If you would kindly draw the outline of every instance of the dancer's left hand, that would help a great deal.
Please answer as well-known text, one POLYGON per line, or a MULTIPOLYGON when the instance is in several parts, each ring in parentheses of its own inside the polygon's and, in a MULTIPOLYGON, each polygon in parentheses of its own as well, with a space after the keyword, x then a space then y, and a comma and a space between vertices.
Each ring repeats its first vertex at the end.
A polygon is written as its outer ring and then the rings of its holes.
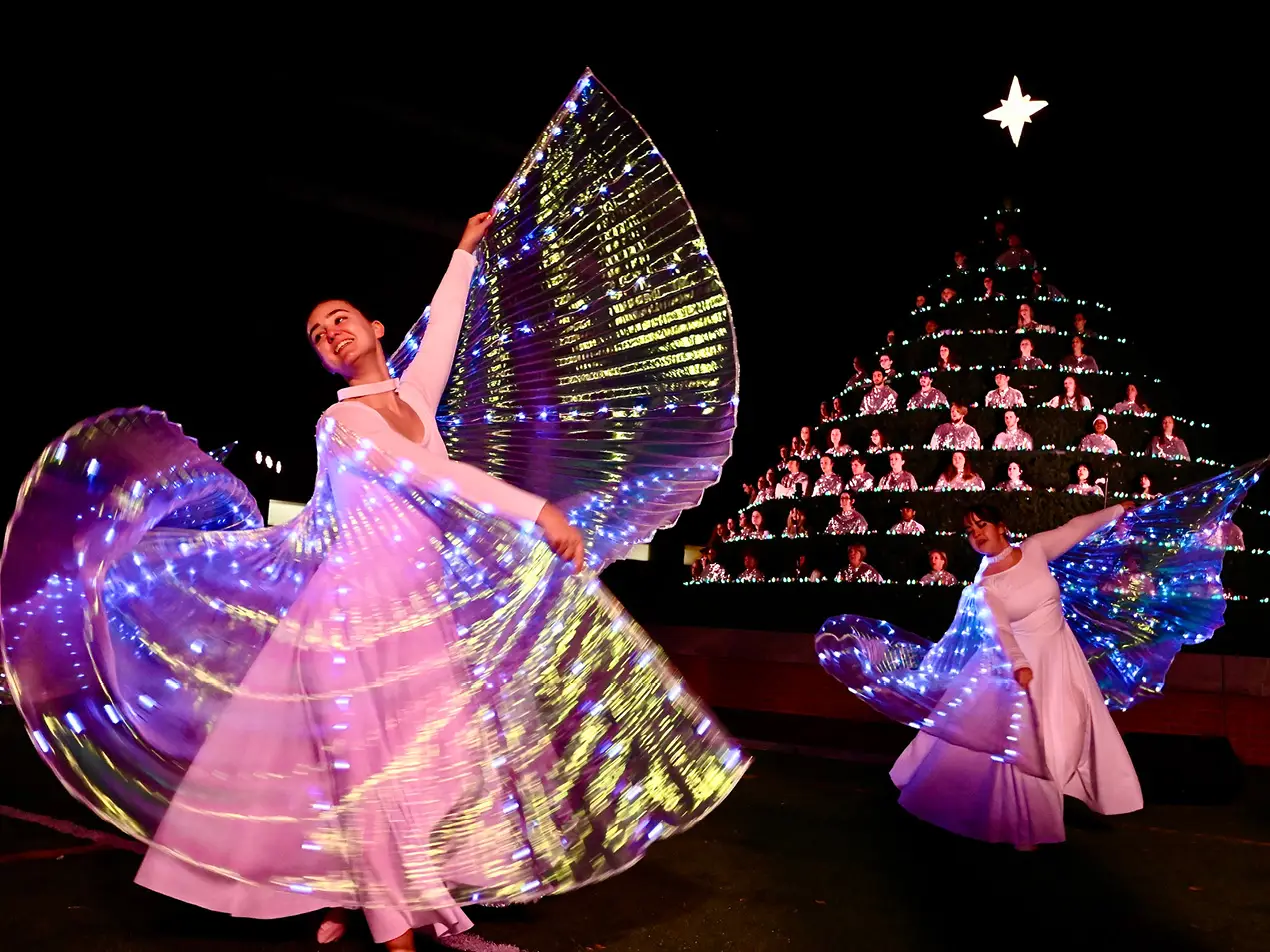
POLYGON ((470 254, 474 253, 479 243, 485 235, 493 221, 494 215, 493 211, 478 213, 469 219, 457 248, 470 254))
POLYGON ((1027 667, 1017 669, 1014 674, 1016 680, 1020 686, 1026 689, 1033 679, 1033 673, 1031 669, 1027 667))

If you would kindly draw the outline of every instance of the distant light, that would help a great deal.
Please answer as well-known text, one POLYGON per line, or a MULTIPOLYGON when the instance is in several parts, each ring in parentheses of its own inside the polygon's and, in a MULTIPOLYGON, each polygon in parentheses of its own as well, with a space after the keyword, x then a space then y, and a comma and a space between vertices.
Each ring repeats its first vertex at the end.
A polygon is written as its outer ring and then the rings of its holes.
POLYGON ((985 119, 1000 122, 1000 128, 1009 129, 1015 147, 1019 145, 1024 124, 1031 123, 1031 115, 1048 105, 1047 101, 1032 100, 1030 95, 1021 94, 1021 88, 1017 75, 1012 82, 1008 98, 1000 100, 1001 106, 984 114, 985 119))

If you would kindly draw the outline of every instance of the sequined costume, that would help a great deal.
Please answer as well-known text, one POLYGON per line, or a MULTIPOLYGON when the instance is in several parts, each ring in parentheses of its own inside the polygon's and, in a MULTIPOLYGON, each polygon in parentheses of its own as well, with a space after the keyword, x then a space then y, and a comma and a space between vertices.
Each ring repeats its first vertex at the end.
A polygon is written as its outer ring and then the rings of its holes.
POLYGON ((939 425, 934 432, 929 444, 929 449, 954 450, 981 449, 981 443, 979 435, 975 428, 963 420, 958 422, 949 422, 939 425))
POLYGON ((992 390, 985 396, 984 405, 991 408, 1006 409, 1027 406, 1021 391, 1008 387, 1003 390, 999 388, 992 390))
POLYGON ((1095 485, 1087 482, 1076 482, 1068 485, 1065 491, 1072 494, 1083 495, 1092 495, 1100 492, 1099 488, 1095 485))
POLYGON ((895 411, 897 406, 897 393, 884 383, 872 387, 861 401, 860 415, 872 415, 895 411))
POLYGON ((1270 462, 1268 458, 1156 499, 1123 516, 1120 505, 1077 518, 1057 529, 1034 534, 1022 542, 1020 562, 991 576, 980 573, 963 594, 951 626, 936 644, 875 619, 846 615, 828 619, 815 640, 818 658, 829 673, 877 710, 920 731, 891 770, 904 807, 920 817, 961 835, 1024 846, 1063 840, 1062 797, 1075 796, 1103 814, 1138 810, 1143 803, 1136 776, 1108 709, 1123 709, 1162 690, 1168 668, 1181 646, 1206 641, 1222 625, 1225 608, 1220 579, 1223 551, 1204 545, 1206 528, 1229 517, 1270 462), (1154 585, 1123 585, 1125 562, 1136 562, 1135 575, 1149 576, 1154 585), (1014 672, 1026 666, 1034 675, 1028 691, 1019 688, 1014 672))
POLYGON ((1060 369, 1071 372, 1082 373, 1091 372, 1095 372, 1099 369, 1095 359, 1087 354, 1076 355, 1070 354, 1060 362, 1060 369))
POLYGON ((843 582, 881 582, 885 580, 876 569, 867 563, 861 562, 858 566, 846 566, 836 575, 836 581, 843 582))
POLYGON ((1021 356, 1016 358, 1012 365, 1016 369, 1022 370, 1035 369, 1046 369, 1046 364, 1040 358, 1033 356, 1021 356))
POLYGON ((728 581, 730 578, 725 567, 717 562, 711 562, 705 567, 702 577, 708 581, 728 581))
POLYGON ((1169 458, 1189 460, 1190 454, 1185 442, 1182 438, 1176 436, 1168 437, 1158 435, 1152 438, 1149 451, 1151 456, 1169 458))
POLYGON ((916 479, 909 471, 901 471, 900 473, 888 472, 877 481, 877 489, 892 491, 915 491, 919 488, 916 479))
POLYGON ((801 472, 797 473, 788 473, 782 477, 774 495, 778 498, 785 498, 808 495, 810 485, 810 479, 806 473, 801 472))
POLYGON ((1127 400, 1116 403, 1111 412, 1117 414, 1145 415, 1149 412, 1146 408, 1134 401, 1127 400))
POLYGON ((943 392, 933 387, 921 389, 910 397, 906 408, 910 410, 916 409, 945 408, 949 406, 949 400, 943 392))
POLYGON ((290 523, 265 528, 245 486, 158 412, 119 409, 76 426, 46 449, 23 485, 0 562, 5 676, 39 753, 71 792, 104 818, 150 846, 137 881, 173 897, 234 914, 267 919, 328 907, 364 908, 376 942, 420 926, 439 936, 467 928, 463 904, 530 901, 600 880, 639 860, 650 843, 699 821, 733 787, 748 761, 591 571, 577 576, 550 553, 533 522, 545 499, 560 500, 589 539, 589 568, 596 571, 698 502, 730 453, 737 368, 727 299, 678 182, 634 119, 587 73, 503 193, 477 261, 457 251, 430 311, 389 361, 390 381, 426 428, 422 443, 409 442, 362 402, 336 403, 318 424, 318 476, 312 499, 290 523), (81 616, 72 627, 61 618, 63 605, 81 616))
POLYGON ((874 487, 874 481, 872 476, 866 472, 858 475, 853 475, 847 482, 844 488, 848 491, 854 492, 861 491, 871 491, 874 487))
POLYGON ((1051 408, 1067 409, 1072 410, 1087 410, 1091 409, 1091 404, 1088 396, 1082 395, 1078 398, 1070 398, 1066 396, 1057 396, 1051 399, 1048 404, 1051 408))
POLYGON ((853 509, 849 512, 839 512, 830 519, 825 529, 825 533, 831 535, 855 534, 868 532, 868 522, 862 514, 853 509))
POLYGON ((1107 454, 1118 454, 1118 446, 1115 440, 1105 434, 1092 433, 1084 436, 1079 445, 1079 450, 1087 452, 1093 452, 1107 454))
POLYGON ((968 476, 964 473, 958 473, 949 479, 944 473, 940 475, 934 487, 936 491, 982 491, 986 488, 982 477, 977 474, 972 474, 968 476))
POLYGON ((843 482, 842 477, 832 473, 820 475, 816 482, 813 491, 813 496, 832 495, 837 495, 841 493, 843 489, 843 482))
POLYGON ((994 488, 998 491, 1031 491, 1032 487, 1027 483, 1021 480, 1007 480, 997 484, 994 488))
POLYGON ((1033 447, 1033 439, 1030 434, 1017 427, 1013 429, 1007 429, 997 434, 993 443, 993 448, 997 450, 1022 450, 1031 451, 1033 447))
POLYGON ((924 526, 915 519, 902 520, 891 527, 890 532, 894 534, 907 535, 919 535, 924 534, 926 530, 924 526))
POLYGON ((951 573, 946 570, 932 571, 926 574, 919 579, 919 584, 926 585, 943 585, 950 586, 959 584, 959 580, 951 573))

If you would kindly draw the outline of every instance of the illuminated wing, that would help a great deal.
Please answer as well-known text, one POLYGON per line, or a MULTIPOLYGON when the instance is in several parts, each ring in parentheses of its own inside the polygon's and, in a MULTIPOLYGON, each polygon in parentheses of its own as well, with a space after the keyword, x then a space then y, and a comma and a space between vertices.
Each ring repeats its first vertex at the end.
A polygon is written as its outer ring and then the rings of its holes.
MULTIPOLYGON (((737 358, 728 298, 683 189, 639 123, 588 73, 583 75, 498 200, 496 222, 481 247, 460 347, 439 420, 450 454, 566 507, 590 537, 592 565, 602 567, 697 504, 731 453, 738 392, 737 358)), ((394 376, 406 368, 426 330, 426 314, 389 361, 394 376)))

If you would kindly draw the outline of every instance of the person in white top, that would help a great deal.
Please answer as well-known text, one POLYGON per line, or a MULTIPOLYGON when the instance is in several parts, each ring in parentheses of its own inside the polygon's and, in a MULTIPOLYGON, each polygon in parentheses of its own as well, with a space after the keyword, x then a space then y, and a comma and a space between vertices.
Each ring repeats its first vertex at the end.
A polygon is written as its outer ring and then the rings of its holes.
POLYGON ((895 534, 914 535, 920 535, 925 533, 925 527, 915 519, 915 509, 910 506, 902 506, 901 511, 901 520, 891 527, 890 532, 895 534))
POLYGON ((1006 411, 1004 415, 1005 430, 997 434, 992 447, 997 450, 1004 450, 1017 451, 1021 450, 1030 451, 1034 448, 1033 440, 1030 434, 1019 428, 1019 417, 1013 409, 1006 411))
POLYGON ((844 567, 836 576, 836 581, 857 582, 882 582, 883 578, 876 569, 864 561, 867 551, 866 546, 855 544, 848 548, 848 566, 844 567))
POLYGON ((826 525, 825 533, 831 535, 862 533, 868 531, 868 523, 864 516, 854 509, 852 496, 850 492, 845 491, 840 494, 840 512, 834 515, 826 525))
POLYGON ((947 560, 947 555, 943 550, 933 549, 928 555, 931 571, 920 578, 919 584, 928 585, 955 585, 959 582, 954 575, 946 570, 947 560))
POLYGON ((982 491, 986 488, 982 477, 977 474, 963 452, 958 451, 952 454, 951 464, 945 472, 940 475, 934 488, 938 491, 953 491, 957 490, 972 491, 982 491))
POLYGON ((854 492, 872 490, 874 486, 874 481, 871 475, 867 472, 864 461, 861 457, 855 456, 850 463, 852 475, 845 486, 847 490, 854 492))
POLYGON ((1048 404, 1052 408, 1079 410, 1091 410, 1091 404, 1089 399, 1080 388, 1073 376, 1066 376, 1063 381, 1064 393, 1051 399, 1048 404))
POLYGON ((947 396, 941 391, 932 386, 932 374, 928 371, 924 371, 919 378, 920 390, 911 396, 907 404, 908 410, 930 408, 947 407, 949 403, 947 396))
POLYGON ((862 400, 860 410, 861 415, 877 414, 895 411, 897 403, 897 393, 885 383, 884 371, 876 370, 872 374, 872 387, 862 400))
POLYGON ((1019 306, 1016 333, 1052 333, 1057 330, 1054 326, 1035 323, 1032 305, 1024 303, 1019 306))
POLYGON ((889 459, 891 470, 877 481, 878 490, 903 491, 916 491, 918 487, 915 477, 904 469, 904 459, 902 453, 898 451, 892 451, 889 455, 889 459))
POLYGON ((781 478, 775 494, 778 498, 808 495, 810 490, 810 481, 808 475, 800 471, 801 464, 797 458, 791 458, 788 462, 788 473, 781 478))
POLYGON ((1123 414, 1146 415, 1149 411, 1149 407, 1140 400, 1138 388, 1133 384, 1129 384, 1126 389, 1125 400, 1117 403, 1112 410, 1112 414, 1123 414))
MULTIPOLYGON (((1059 528, 1034 534, 1017 546, 1011 545, 1004 517, 991 506, 974 506, 965 518, 968 540, 984 559, 974 584, 980 588, 996 639, 1028 701, 1045 771, 1039 776, 986 751, 961 747, 922 731, 891 768, 891 779, 901 791, 900 804, 919 818, 961 835, 994 842, 1008 842, 1023 850, 1064 840, 1063 797, 1076 796, 1099 814, 1122 814, 1142 809, 1143 799, 1135 770, 1083 651, 1065 619, 1062 592, 1048 565, 1092 533, 1121 518, 1132 502, 1073 519, 1059 528)), ((968 692, 976 678, 967 664, 963 674, 968 692)))
POLYGON ((995 489, 999 491, 1031 491, 1032 487, 1022 479, 1022 470, 1019 462, 1011 462, 1007 469, 1008 480, 996 485, 995 489))
POLYGON ((1090 474, 1089 468, 1085 465, 1081 464, 1076 469, 1077 482, 1070 484, 1066 487, 1066 492, 1081 495, 1091 495, 1099 492, 1098 486, 1089 482, 1090 474))
POLYGON ((1166 415, 1161 422, 1162 430, 1161 435, 1153 437, 1150 446, 1150 455, 1156 457, 1189 460, 1190 454, 1185 442, 1182 438, 1174 435, 1175 422, 1173 417, 1166 415))
POLYGON ((1004 409, 1016 407, 1022 407, 1026 405, 1023 395, 1020 391, 1009 386, 1009 375, 1003 372, 998 372, 995 376, 996 388, 988 393, 985 398, 985 406, 1000 409, 1004 409))
POLYGON ((1100 413, 1094 420, 1094 432, 1083 437, 1079 446, 1079 451, 1113 454, 1118 453, 1118 447, 1115 440, 1105 434, 1108 428, 1108 418, 1100 413))
POLYGON ((826 451, 826 455, 833 457, 849 456, 854 454, 853 449, 847 444, 843 442, 843 434, 841 428, 837 427, 833 427, 830 431, 829 436, 829 445, 826 451))
POLYGON ((950 421, 937 427, 931 438, 929 449, 981 449, 981 441, 977 430, 964 420, 968 408, 963 404, 955 402, 950 405, 950 421))
POLYGON ((820 463, 822 474, 816 481, 813 492, 813 496, 830 495, 836 495, 842 491, 843 483, 842 478, 834 473, 834 461, 829 455, 821 456, 820 463))

